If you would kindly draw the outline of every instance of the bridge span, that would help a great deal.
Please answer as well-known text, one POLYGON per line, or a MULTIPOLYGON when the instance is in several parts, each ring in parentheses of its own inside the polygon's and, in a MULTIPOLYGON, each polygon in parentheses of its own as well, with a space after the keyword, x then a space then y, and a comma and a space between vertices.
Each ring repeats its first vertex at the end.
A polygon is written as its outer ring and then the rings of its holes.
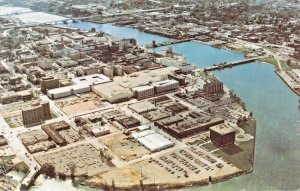
POLYGON ((204 71, 208 71, 221 70, 226 68, 230 68, 238 65, 247 64, 255 61, 259 59, 259 58, 263 58, 260 56, 259 57, 255 57, 239 61, 236 61, 228 63, 223 63, 207 67, 208 68, 204 68, 204 71))

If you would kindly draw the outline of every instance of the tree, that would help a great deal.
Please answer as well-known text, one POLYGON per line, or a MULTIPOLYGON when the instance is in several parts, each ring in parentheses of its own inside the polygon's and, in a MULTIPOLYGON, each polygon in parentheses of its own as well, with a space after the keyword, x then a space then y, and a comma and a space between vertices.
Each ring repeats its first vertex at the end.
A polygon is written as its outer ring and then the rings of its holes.
POLYGON ((230 98, 235 98, 236 95, 235 94, 234 90, 230 90, 229 93, 230 98))
POLYGON ((59 179, 64 180, 66 179, 66 175, 63 173, 58 173, 58 175, 59 179))
POLYGON ((112 189, 115 190, 115 182, 113 178, 112 181, 112 189))
POLYGON ((140 186, 142 191, 144 191, 144 187, 143 180, 140 180, 140 186))
POLYGON ((72 162, 70 162, 69 165, 71 177, 71 178, 74 182, 75 177, 76 165, 72 162))
POLYGON ((100 154, 101 160, 103 163, 104 154, 103 149, 100 149, 100 154))
POLYGON ((43 174, 47 175, 45 176, 48 177, 55 178, 56 176, 55 168, 52 164, 46 163, 42 165, 41 168, 40 172, 43 174))

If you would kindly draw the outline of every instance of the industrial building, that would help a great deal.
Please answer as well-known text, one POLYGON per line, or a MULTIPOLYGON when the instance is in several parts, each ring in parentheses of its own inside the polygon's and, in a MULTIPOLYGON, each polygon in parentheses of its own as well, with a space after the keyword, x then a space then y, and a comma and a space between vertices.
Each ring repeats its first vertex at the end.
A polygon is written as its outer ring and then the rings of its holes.
POLYGON ((165 107, 165 110, 170 112, 174 115, 181 112, 186 111, 189 109, 188 107, 180 103, 175 103, 170 105, 169 105, 165 107))
POLYGON ((109 127, 105 126, 103 126, 102 127, 101 122, 97 122, 99 123, 92 123, 84 125, 83 128, 91 134, 96 137, 102 136, 110 133, 110 131, 109 127))
POLYGON ((132 137, 145 147, 152 152, 155 152, 163 150, 171 147, 175 145, 174 143, 166 138, 160 134, 157 133, 153 130, 145 130, 138 133, 133 134, 132 137))
POLYGON ((210 116, 203 116, 199 115, 195 117, 194 115, 185 116, 176 115, 168 118, 163 119, 154 123, 157 126, 170 134, 175 137, 179 138, 183 138, 196 134, 200 132, 209 130, 210 127, 213 126, 224 123, 224 119, 220 118, 214 118, 210 116))
POLYGON ((210 128, 210 138, 211 140, 216 146, 223 147, 229 146, 234 144, 235 140, 235 129, 224 124, 223 124, 211 127, 210 128))
POLYGON ((8 104, 22 100, 25 101, 31 100, 33 96, 31 91, 29 90, 25 90, 16 92, 14 91, 4 92, 0 94, 0 103, 3 104, 8 104))
POLYGON ((150 100, 150 101, 154 103, 155 105, 160 104, 168 103, 172 101, 173 100, 166 96, 159 96, 161 97, 157 97, 150 100))
POLYGON ((30 153, 34 153, 42 151, 47 151, 48 149, 55 148, 56 146, 54 142, 50 140, 48 136, 43 130, 42 130, 39 129, 35 130, 24 132, 18 135, 24 145, 30 153))
POLYGON ((92 91, 96 93, 98 95, 104 98, 111 103, 115 103, 125 101, 131 99, 134 95, 134 93, 128 88, 124 88, 118 85, 113 82, 110 83, 98 85, 92 87, 92 91))
POLYGON ((48 124, 42 125, 41 127, 50 138, 57 144, 61 146, 63 146, 67 144, 67 142, 59 133, 60 130, 69 129, 70 127, 70 126, 67 122, 63 121, 58 121, 60 122, 56 122, 48 124))
POLYGON ((71 82, 74 85, 67 86, 49 90, 47 92, 48 97, 52 99, 56 99, 69 96, 76 94, 79 94, 89 92, 91 91, 91 86, 93 85, 105 83, 112 81, 108 77, 102 74, 92 74, 94 75, 90 75, 72 79, 71 82))
MULTIPOLYGON (((92 86, 92 91, 98 95, 104 98, 111 103, 115 103, 125 101, 133 98, 135 94, 133 89, 137 87, 146 86, 148 85, 157 88, 158 93, 161 93, 178 88, 178 82, 175 80, 163 80, 168 78, 168 74, 175 72, 179 68, 171 67, 165 67, 167 68, 162 68, 154 70, 148 71, 144 71, 136 72, 133 74, 126 76, 121 76, 123 77, 118 76, 114 78, 112 82, 92 86)), ((141 88, 141 92, 145 90, 151 95, 152 89, 150 92, 146 89, 141 88)), ((149 97, 149 96, 140 92, 141 97, 149 97)))
POLYGON ((120 118, 122 119, 117 119, 118 122, 127 129, 129 129, 134 128, 140 126, 140 122, 139 120, 135 118, 130 116, 131 117, 120 118))
POLYGON ((72 79, 71 82, 73 84, 77 84, 75 85, 81 84, 85 84, 90 85, 88 86, 95 85, 105 83, 111 81, 110 78, 102 74, 91 74, 93 75, 89 75, 85 76, 72 79))
POLYGON ((156 110, 157 109, 155 105, 148 101, 142 101, 140 102, 139 102, 128 105, 128 108, 132 109, 134 111, 139 114, 142 114, 147 112, 156 110))
POLYGON ((154 110, 156 111, 151 111, 144 114, 143 113, 143 117, 144 117, 149 120, 152 121, 156 121, 166 118, 170 116, 168 113, 160 111, 161 110, 154 110))
POLYGON ((26 126, 42 123, 46 120, 49 119, 51 119, 51 113, 50 109, 49 102, 42 102, 40 103, 35 103, 31 105, 33 106, 29 108, 25 108, 22 110, 22 114, 23 124, 26 126))

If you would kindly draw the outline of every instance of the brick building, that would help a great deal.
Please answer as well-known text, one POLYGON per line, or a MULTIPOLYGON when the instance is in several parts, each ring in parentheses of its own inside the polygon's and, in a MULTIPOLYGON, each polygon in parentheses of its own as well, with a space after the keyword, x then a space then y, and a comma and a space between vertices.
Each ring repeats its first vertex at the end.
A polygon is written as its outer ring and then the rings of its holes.
POLYGON ((224 91, 223 87, 223 83, 218 81, 213 81, 215 82, 212 82, 204 84, 203 88, 205 92, 206 91, 208 93, 213 94, 218 93, 222 93, 224 91))
POLYGON ((210 127, 210 138, 213 143, 217 146, 222 147, 230 146, 234 144, 235 140, 235 130, 231 127, 224 125, 226 124, 221 124, 221 125, 210 127))
POLYGON ((58 79, 54 79, 54 77, 45 77, 41 79, 40 82, 41 91, 45 94, 47 93, 47 90, 54 89, 59 87, 59 81, 58 79))
POLYGON ((36 103, 31 106, 33 107, 27 108, 22 110, 22 114, 23 124, 26 126, 43 123, 46 120, 51 118, 51 113, 50 109, 49 102, 43 102, 36 104, 36 103))

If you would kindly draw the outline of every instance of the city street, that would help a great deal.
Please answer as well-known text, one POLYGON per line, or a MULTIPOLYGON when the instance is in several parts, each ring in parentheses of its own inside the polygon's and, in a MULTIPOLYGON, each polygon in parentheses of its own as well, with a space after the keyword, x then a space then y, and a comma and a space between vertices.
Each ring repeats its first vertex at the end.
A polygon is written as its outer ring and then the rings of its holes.
POLYGON ((17 136, 21 131, 25 131, 24 130, 17 128, 13 129, 9 127, 9 126, 4 119, 0 116, 1 131, 1 135, 3 135, 7 140, 9 145, 16 153, 17 157, 18 157, 27 164, 29 168, 29 172, 18 186, 18 188, 23 184, 27 185, 38 171, 39 171, 40 167, 40 166, 33 157, 27 150, 24 146, 21 141, 17 136))

